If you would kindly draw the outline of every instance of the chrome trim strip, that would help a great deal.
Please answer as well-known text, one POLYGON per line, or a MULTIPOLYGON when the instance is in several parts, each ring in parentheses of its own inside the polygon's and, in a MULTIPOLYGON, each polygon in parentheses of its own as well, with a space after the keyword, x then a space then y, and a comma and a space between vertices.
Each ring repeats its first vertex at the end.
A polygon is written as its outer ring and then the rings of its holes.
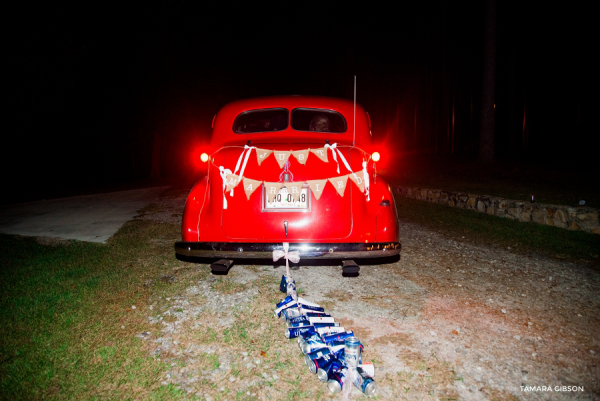
MULTIPOLYGON (((301 259, 309 259, 371 258, 394 256, 400 254, 401 244, 396 242, 388 243, 290 243, 288 251, 299 251, 301 259)), ((185 256, 213 258, 249 258, 271 258, 274 250, 283 250, 283 243, 229 243, 207 242, 180 242, 175 243, 175 253, 185 256)))

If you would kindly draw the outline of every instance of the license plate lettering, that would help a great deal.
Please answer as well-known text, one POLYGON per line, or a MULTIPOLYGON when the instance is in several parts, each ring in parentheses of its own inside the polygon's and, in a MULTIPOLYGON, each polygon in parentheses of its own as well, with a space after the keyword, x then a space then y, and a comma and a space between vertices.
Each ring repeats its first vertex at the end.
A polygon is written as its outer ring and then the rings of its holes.
POLYGON ((295 202, 288 190, 284 186, 275 197, 272 202, 269 202, 263 186, 262 201, 263 211, 303 211, 310 210, 310 206, 309 187, 307 186, 302 189, 298 200, 295 202))

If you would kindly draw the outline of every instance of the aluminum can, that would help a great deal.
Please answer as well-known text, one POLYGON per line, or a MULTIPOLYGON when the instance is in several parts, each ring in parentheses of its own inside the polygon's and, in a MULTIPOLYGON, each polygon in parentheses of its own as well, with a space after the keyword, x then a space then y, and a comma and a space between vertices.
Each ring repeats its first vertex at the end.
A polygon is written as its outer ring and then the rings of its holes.
POLYGON ((306 316, 310 318, 311 317, 331 317, 331 315, 324 312, 316 312, 303 310, 306 312, 305 315, 306 316))
POLYGON ((293 278, 284 274, 281 279, 280 286, 280 291, 289 295, 288 288, 289 288, 289 284, 292 283, 295 291, 295 282, 293 278))
POLYGON ((344 340, 349 337, 354 335, 352 331, 346 331, 344 332, 336 333, 325 335, 323 337, 323 341, 327 343, 331 341, 340 340, 344 340))
POLYGON ((292 327, 313 326, 316 328, 331 327, 339 327, 340 323, 315 323, 311 324, 310 322, 300 322, 298 323, 290 323, 289 322, 288 327, 292 327))
POLYGON ((321 338, 319 334, 314 329, 311 331, 299 333, 298 338, 298 343, 300 348, 302 349, 303 344, 307 342, 309 338, 310 339, 314 339, 320 341, 321 341, 321 338))
POLYGON ((300 309, 298 310, 302 313, 299 315, 309 318, 319 317, 320 318, 328 317, 332 317, 331 315, 323 312, 314 312, 308 311, 304 309, 300 309))
POLYGON ((314 336, 306 338, 305 339, 301 344, 299 344, 302 351, 305 355, 311 353, 311 352, 321 348, 327 347, 327 343, 323 342, 320 336, 314 336))
POLYGON ((345 347, 345 340, 334 340, 326 343, 328 347, 330 347, 335 348, 340 347, 340 349, 344 349, 345 347))
POLYGON ((343 368, 343 363, 337 358, 322 365, 317 368, 317 375, 318 379, 322 382, 327 382, 331 377, 332 373, 343 368))
MULTIPOLYGON (((345 352, 341 352, 339 356, 340 361, 345 365, 346 364, 345 359, 345 352)), ((359 367, 362 363, 362 353, 361 356, 359 358, 359 367)))
POLYGON ((288 328, 301 327, 312 326, 314 325, 309 322, 305 321, 301 321, 303 322, 293 323, 289 323, 288 321, 288 328))
POLYGON ((282 301, 276 304, 276 309, 277 309, 286 304, 294 300, 293 299, 291 296, 286 296, 282 301))
POLYGON ((290 324, 303 322, 307 322, 312 324, 315 323, 334 323, 334 318, 332 317, 324 317, 320 316, 316 317, 298 316, 299 317, 295 317, 288 320, 288 326, 289 328, 290 324))
POLYGON ((300 316, 289 319, 287 322, 289 328, 290 324, 299 323, 311 323, 306 316, 300 316))
POLYGON ((356 337, 352 336, 345 339, 344 355, 345 363, 349 369, 355 369, 358 365, 361 358, 361 345, 360 340, 356 337))
POLYGON ((330 316, 310 316, 306 318, 312 323, 334 323, 334 318, 330 316))
POLYGON ((344 377, 348 374, 348 369, 344 367, 342 369, 335 371, 331 374, 331 378, 328 380, 327 385, 329 389, 332 393, 337 393, 342 390, 344 377))
POLYGON ((286 290, 287 295, 291 295, 296 301, 298 297, 297 298, 296 286, 294 281, 287 283, 287 292, 286 290))
MULTIPOLYGON (((326 335, 336 333, 344 332, 346 328, 339 326, 325 326, 327 327, 322 327, 316 328, 316 331, 321 335, 326 335)), ((318 323, 313 323, 316 324, 318 323)))
POLYGON ((310 353, 306 354, 310 359, 317 359, 323 357, 324 355, 328 355, 336 353, 339 350, 333 350, 330 348, 321 348, 310 353))
POLYGON ((305 343, 310 339, 321 341, 321 339, 317 332, 311 331, 312 332, 301 333, 299 334, 297 342, 301 350, 303 349, 305 343))
POLYGON ((325 312, 324 308, 310 305, 305 305, 304 303, 300 302, 299 302, 302 309, 307 311, 308 312, 325 312))
POLYGON ((299 297, 298 296, 297 301, 304 306, 320 307, 320 305, 309 301, 303 298, 299 297))
POLYGON ((367 375, 373 378, 375 373, 374 365, 372 362, 368 362, 360 363, 362 361, 359 361, 359 363, 358 367, 362 369, 367 375))
POLYGON ((373 378, 369 375, 361 368, 357 366, 356 373, 354 380, 354 385, 362 392, 366 395, 370 396, 374 395, 377 389, 377 385, 373 378))
POLYGON ((331 362, 335 360, 339 362, 338 356, 340 353, 340 351, 332 354, 325 355, 320 358, 314 359, 310 359, 307 354, 304 359, 305 359, 305 363, 309 368, 312 373, 317 373, 317 371, 327 365, 331 362))
POLYGON ((302 326, 304 327, 299 327, 287 328, 285 334, 288 339, 296 338, 297 337, 305 333, 308 335, 313 334, 311 333, 317 334, 314 330, 314 326, 302 326))
POLYGON ((281 315, 283 311, 289 308, 298 306, 297 302, 292 299, 290 301, 286 303, 275 309, 274 314, 275 317, 282 317, 281 315))
MULTIPOLYGON (((336 322, 332 322, 328 323, 313 323, 313 327, 314 325, 315 329, 324 328, 331 328, 335 327, 338 328, 340 327, 340 323, 336 322)), ((343 330, 343 327, 342 328, 343 330)))
POLYGON ((299 308, 295 307, 291 307, 286 309, 281 312, 281 318, 287 321, 292 318, 295 317, 302 316, 302 314, 299 308))

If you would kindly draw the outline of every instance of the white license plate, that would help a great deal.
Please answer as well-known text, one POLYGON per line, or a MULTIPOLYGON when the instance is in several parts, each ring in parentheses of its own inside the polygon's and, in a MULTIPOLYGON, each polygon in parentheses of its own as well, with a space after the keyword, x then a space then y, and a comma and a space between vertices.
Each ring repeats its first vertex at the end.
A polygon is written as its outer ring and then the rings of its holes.
POLYGON ((285 187, 281 189, 272 202, 269 202, 263 185, 263 211, 303 211, 310 210, 310 194, 308 186, 302 188, 299 201, 294 201, 288 191, 285 187))

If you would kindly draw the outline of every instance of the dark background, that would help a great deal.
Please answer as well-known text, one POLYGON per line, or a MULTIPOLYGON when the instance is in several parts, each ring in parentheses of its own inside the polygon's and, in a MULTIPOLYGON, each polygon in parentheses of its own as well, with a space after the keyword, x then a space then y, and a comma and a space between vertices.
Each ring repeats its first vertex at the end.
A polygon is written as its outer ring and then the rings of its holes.
MULTIPOLYGON (((3 201, 40 198, 94 185, 143 180, 150 175, 154 135, 161 139, 161 177, 172 177, 198 172, 194 157, 210 132, 211 119, 220 107, 233 100, 266 95, 301 94, 353 98, 353 76, 357 76, 357 99, 371 113, 374 138, 385 146, 391 158, 418 155, 476 159, 479 141, 483 64, 484 2, 420 2, 416 4, 399 4, 392 8, 364 4, 352 9, 348 2, 333 6, 299 3, 292 6, 275 5, 263 9, 230 5, 218 8, 186 1, 165 1, 134 5, 99 3, 94 5, 25 7, 9 12, 12 28, 5 38, 9 70, 4 79, 9 106, 2 148, 2 174, 7 194, 3 201)), ((592 55, 598 51, 592 35, 590 10, 575 4, 552 9, 548 4, 504 1, 497 3, 496 104, 495 152, 497 160, 525 160, 537 163, 586 165, 598 153, 591 141, 598 131, 591 123, 596 80, 592 73, 592 55)))

